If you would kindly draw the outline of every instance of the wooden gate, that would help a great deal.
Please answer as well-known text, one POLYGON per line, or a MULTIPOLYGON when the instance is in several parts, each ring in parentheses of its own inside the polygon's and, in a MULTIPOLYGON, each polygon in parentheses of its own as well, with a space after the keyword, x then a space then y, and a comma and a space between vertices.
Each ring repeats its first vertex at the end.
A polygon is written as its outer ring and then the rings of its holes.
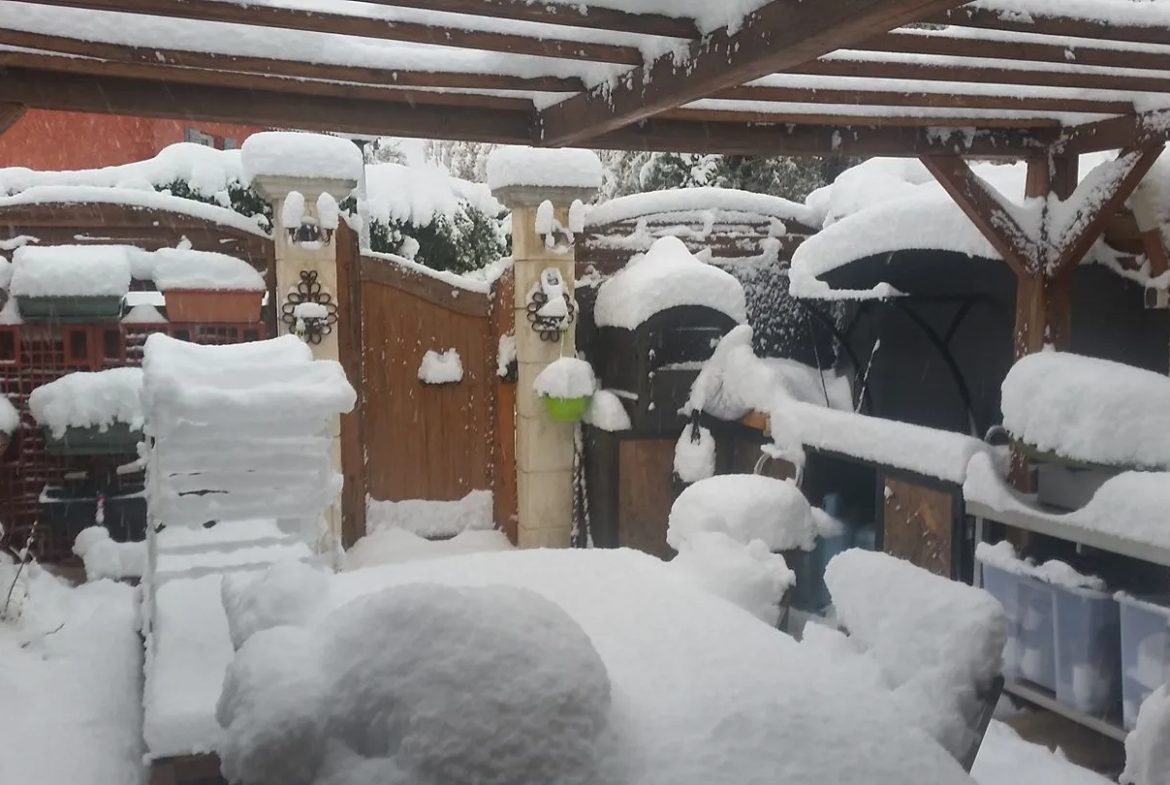
POLYGON ((430 272, 391 256, 359 254, 354 233, 345 231, 344 248, 339 249, 339 288, 342 292, 342 311, 354 315, 340 339, 342 361, 359 391, 359 410, 343 419, 343 464, 345 468, 345 538, 347 545, 365 533, 364 511, 367 499, 398 501, 413 499, 454 501, 477 489, 493 492, 495 522, 514 538, 515 510, 515 388, 498 374, 499 338, 512 329, 512 271, 483 288, 430 272), (420 366, 427 351, 444 352, 456 350, 464 371, 461 382, 429 385, 420 379, 420 366))

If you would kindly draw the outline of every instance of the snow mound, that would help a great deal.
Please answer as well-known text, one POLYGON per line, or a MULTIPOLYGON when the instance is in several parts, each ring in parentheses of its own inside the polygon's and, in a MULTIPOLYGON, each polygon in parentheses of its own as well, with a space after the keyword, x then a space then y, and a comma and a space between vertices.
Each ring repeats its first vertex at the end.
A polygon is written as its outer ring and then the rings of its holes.
POLYGON ((597 155, 590 150, 562 148, 499 147, 490 154, 487 164, 487 180, 489 188, 493 191, 512 186, 555 187, 594 189, 600 188, 603 178, 603 168, 597 155))
POLYGON ((428 540, 402 528, 379 528, 360 539, 345 553, 345 570, 354 570, 383 565, 480 552, 510 550, 514 547, 503 532, 492 529, 467 529, 447 540, 428 540))
POLYGON ((676 444, 673 466, 675 474, 685 483, 692 483, 712 477, 715 473, 716 465, 716 442, 709 429, 700 426, 694 429, 690 427, 684 429, 676 444))
POLYGON ((177 248, 173 249, 168 248, 154 251, 153 280, 158 290, 164 292, 174 289, 198 289, 264 291, 266 286, 263 276, 247 262, 225 254, 177 248))
POLYGON ((583 419, 587 424, 605 431, 612 432, 632 429, 632 423, 619 397, 613 392, 609 390, 595 390, 590 406, 583 419))
POLYGON ((1170 377, 1115 362, 1047 350, 1021 359, 1012 367, 1002 385, 1002 405, 1005 427, 1017 438, 1041 450, 1079 461, 1113 466, 1170 470, 1170 377))
POLYGON ((241 147, 242 177, 249 184, 258 176, 272 176, 298 178, 311 178, 361 181, 363 162, 361 151, 353 141, 341 137, 309 133, 271 131, 254 134, 247 138, 241 147))
POLYGON ((56 437, 63 436, 67 428, 98 427, 104 431, 116 422, 127 424, 136 429, 143 426, 143 412, 141 400, 144 373, 138 368, 114 368, 96 372, 74 372, 34 389, 29 397, 29 407, 38 424, 49 428, 56 437))
POLYGON ((968 726, 969 719, 979 710, 976 689, 988 686, 1000 671, 1008 624, 1001 605, 984 591, 936 576, 905 561, 880 553, 852 549, 832 558, 824 574, 838 617, 851 636, 879 666, 900 705, 917 726, 934 735, 945 748, 957 757, 963 754, 972 740, 968 726))
POLYGON ((447 537, 473 530, 490 530, 494 528, 493 492, 486 490, 473 490, 461 499, 452 501, 419 500, 385 501, 367 499, 367 533, 373 533, 382 529, 399 529, 423 537, 447 537))
POLYGON ((1166 744, 1170 736, 1170 685, 1166 685, 1151 694, 1143 703, 1139 711, 1136 727, 1128 736, 1125 742, 1126 756, 1126 767, 1119 780, 1126 785, 1167 785, 1170 781, 1170 744, 1166 744))
POLYGON ((221 586, 221 595, 233 647, 238 650, 250 637, 264 630, 279 626, 300 624, 310 619, 328 592, 327 576, 319 570, 300 561, 288 560, 277 562, 259 575, 241 574, 225 574, 221 586))
POLYGON ((129 289, 131 281, 131 262, 125 246, 88 246, 72 245, 50 246, 26 246, 14 250, 10 293, 17 297, 78 296, 124 296, 129 289))
POLYGON ((461 382, 463 378, 463 368, 459 354, 456 349, 450 349, 440 353, 429 349, 422 358, 418 371, 418 377, 423 383, 433 385, 452 384, 461 382))
POLYGON ((740 324, 746 321, 746 297, 741 283, 728 272, 699 260, 676 236, 657 239, 646 253, 636 255, 617 273, 602 284, 598 291, 594 312, 595 321, 598 326, 634 329, 657 313, 676 307, 689 305, 707 307, 725 314, 740 324))
POLYGON ((219 751, 226 779, 257 785, 378 782, 423 785, 470 783, 566 785, 593 783, 610 704, 610 683, 606 668, 585 632, 555 604, 532 591, 510 587, 457 588, 417 584, 392 588, 354 600, 308 628, 282 627, 260 632, 247 641, 229 668, 216 715, 225 732, 219 751))
POLYGON ((795 584, 795 574, 789 569, 782 555, 772 553, 762 541, 755 540, 745 545, 720 532, 698 532, 681 544, 678 554, 670 563, 671 568, 681 571, 709 591, 737 605, 771 626, 775 626, 779 621, 780 603, 785 592, 795 584))
POLYGON ((539 396, 566 399, 589 397, 594 393, 596 382, 592 367, 587 361, 571 357, 562 357, 549 364, 536 377, 533 382, 533 389, 539 396))
POLYGON ((128 578, 140 578, 145 574, 147 565, 147 550, 144 542, 117 542, 111 539, 108 530, 102 526, 90 526, 78 533, 71 550, 83 560, 87 581, 96 581, 104 579, 117 580, 128 578))
POLYGON ((473 207, 491 218, 505 211, 503 206, 494 198, 486 185, 455 178, 436 166, 409 166, 392 163, 370 165, 366 169, 366 206, 371 219, 388 223, 398 222, 419 227, 428 227, 439 217, 451 223, 463 206, 473 207))
POLYGON ((20 420, 19 412, 6 395, 0 395, 0 434, 11 436, 19 426, 20 420))
POLYGON ((673 503, 669 518, 667 541, 676 551, 681 551, 685 542, 701 532, 719 532, 744 545, 759 539, 771 552, 797 549, 811 550, 816 542, 810 505, 797 487, 790 482, 758 475, 721 475, 699 481, 686 488, 673 503))

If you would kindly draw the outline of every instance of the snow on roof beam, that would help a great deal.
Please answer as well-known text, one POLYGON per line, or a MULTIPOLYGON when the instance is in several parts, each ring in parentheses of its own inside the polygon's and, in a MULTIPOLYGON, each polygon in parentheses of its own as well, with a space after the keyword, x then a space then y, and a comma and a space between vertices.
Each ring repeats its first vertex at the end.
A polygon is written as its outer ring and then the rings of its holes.
POLYGON ((681 63, 674 54, 664 55, 648 67, 630 72, 615 88, 604 85, 541 111, 536 128, 540 143, 551 147, 585 142, 592 137, 637 122, 715 92, 802 63, 915 20, 960 5, 952 0, 820 0, 814 3, 797 0, 775 0, 747 17, 739 31, 731 35, 722 29, 690 45, 688 58, 681 63))
POLYGON ((1010 0, 1010 2, 978 2, 959 8, 952 9, 929 19, 929 23, 1007 32, 1028 33, 1095 40, 1147 44, 1170 45, 1170 28, 1167 23, 1167 13, 1163 10, 1137 4, 1125 10, 1130 12, 1135 18, 1106 20, 1080 16, 1076 13, 1077 9, 1065 7, 1060 15, 1054 15, 1051 11, 1052 6, 1031 0, 1010 0))
MULTIPOLYGON (((530 36, 463 27, 436 25, 407 21, 383 21, 370 17, 275 6, 246 5, 222 0, 30 0, 31 4, 117 12, 138 15, 216 22, 294 30, 306 30, 375 39, 593 62, 638 65, 643 63, 642 53, 635 47, 573 40, 558 40, 534 34, 530 36)), ((467 21, 474 24, 475 16, 470 16, 467 21)))
POLYGON ((588 7, 583 4, 557 4, 535 3, 530 0, 364 0, 385 5, 547 24, 688 39, 698 38, 700 33, 691 20, 652 14, 644 14, 599 7, 588 7))
POLYGON ((1170 108, 1108 119, 1076 126, 1066 130, 1055 143, 1055 149, 1071 154, 1079 154, 1110 150, 1139 145, 1152 141, 1170 141, 1170 108))

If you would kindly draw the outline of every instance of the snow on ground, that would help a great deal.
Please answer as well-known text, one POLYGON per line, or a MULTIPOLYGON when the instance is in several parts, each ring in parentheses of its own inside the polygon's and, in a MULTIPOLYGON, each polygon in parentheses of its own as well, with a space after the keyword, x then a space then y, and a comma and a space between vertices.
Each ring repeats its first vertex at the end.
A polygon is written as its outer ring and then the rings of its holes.
POLYGON ((617 273, 602 283, 598 291, 594 312, 596 325, 634 329, 654 315, 671 308, 688 305, 707 307, 725 314, 740 324, 746 321, 746 301, 742 286, 734 276, 699 259, 690 252, 682 241, 674 237, 665 237, 656 241, 646 253, 636 255, 617 273))
POLYGON ((361 151, 353 141, 339 136, 281 131, 268 131, 254 134, 248 137, 240 148, 243 180, 250 183, 258 176, 351 180, 356 184, 362 177, 363 162, 361 151))
POLYGON ((487 183, 492 192, 505 188, 515 186, 580 188, 597 190, 602 185, 603 169, 598 156, 591 150, 564 148, 545 148, 501 147, 492 151, 487 162, 487 183))
POLYGON ((492 529, 467 529, 449 539, 439 540, 428 540, 402 528, 389 527, 377 529, 358 540, 345 554, 344 569, 348 570, 470 553, 506 550, 513 548, 504 532, 492 529))
MULTIPOLYGON (((549 763, 554 777, 531 776, 521 755, 494 756, 492 781, 520 785, 575 781, 570 774, 559 780, 546 752, 552 749, 574 761, 589 760, 580 740, 596 737, 597 784, 736 782, 834 783, 838 785, 944 785, 970 782, 955 762, 925 733, 907 725, 887 693, 839 662, 810 649, 696 585, 690 577, 649 556, 630 551, 541 550, 475 554, 344 573, 331 579, 330 615, 299 628, 267 631, 249 640, 236 662, 221 716, 233 729, 227 759, 244 762, 249 754, 274 754, 277 760, 329 760, 379 774, 378 782, 442 782, 443 771, 426 770, 412 780, 408 775, 445 747, 453 752, 452 769, 491 749, 500 727, 495 713, 483 709, 500 700, 509 714, 527 704, 520 697, 496 696, 498 686, 529 696, 531 680, 553 675, 544 665, 556 661, 579 662, 592 644, 608 673, 612 701, 601 730, 584 719, 572 723, 577 741, 566 747, 565 723, 524 723, 523 749, 549 763), (408 629, 428 614, 408 609, 430 595, 442 595, 434 585, 473 589, 458 597, 493 599, 483 609, 512 628, 514 614, 538 614, 529 600, 516 600, 506 614, 500 609, 498 586, 529 590, 558 606, 584 634, 563 623, 557 658, 543 654, 551 639, 520 653, 494 628, 468 619, 456 604, 432 602, 425 611, 448 620, 448 625, 427 627, 426 636, 371 637, 368 622, 374 618, 392 620, 408 629), (452 684, 464 684, 467 674, 483 674, 478 686, 454 699, 422 707, 398 676, 417 662, 452 684), (359 722, 322 725, 299 705, 322 706, 324 694, 343 707, 363 695, 400 696, 399 702, 380 701, 352 713, 359 722), (483 743, 472 748, 448 737, 437 747, 432 734, 448 728, 483 743), (411 638, 456 641, 443 651, 418 660, 425 643, 411 638), (377 707, 396 712, 402 723, 375 722, 377 707), (341 679, 322 666, 324 652, 344 675, 341 679), (320 641, 322 631, 348 643, 344 648, 320 641), (418 747, 395 745, 409 731, 418 747), (395 780, 394 766, 409 771, 395 780), (404 724, 412 711, 417 725, 404 724)), ((581 667, 560 675, 557 689, 596 695, 595 680, 581 667)), ((318 783, 361 783, 356 769, 318 783)))
POLYGON ((138 785, 146 780, 142 764, 141 645, 139 640, 136 589, 106 580, 73 588, 34 565, 22 614, 17 621, 0 621, 0 763, 0 782, 42 785, 138 785))
POLYGON ((136 429, 142 427, 143 415, 140 395, 143 376, 141 369, 126 367, 94 372, 73 372, 47 384, 35 388, 29 397, 29 408, 38 424, 51 430, 56 437, 62 436, 68 428, 98 427, 105 430, 115 423, 125 423, 136 429))
POLYGON ((493 495, 488 490, 473 490, 462 499, 453 501, 413 500, 395 501, 381 501, 367 498, 367 534, 383 529, 398 528, 422 537, 450 537, 469 530, 489 530, 494 528, 493 495))
POLYGON ((1121 363, 1048 350, 1021 359, 1013 365, 1002 384, 1003 425, 1013 436, 1041 450, 1083 462, 1122 467, 1170 470, 1170 377, 1121 363))
POLYGON ((459 354, 454 348, 441 352, 429 350, 423 355, 418 371, 418 379, 427 385, 455 384, 463 380, 463 368, 459 354))

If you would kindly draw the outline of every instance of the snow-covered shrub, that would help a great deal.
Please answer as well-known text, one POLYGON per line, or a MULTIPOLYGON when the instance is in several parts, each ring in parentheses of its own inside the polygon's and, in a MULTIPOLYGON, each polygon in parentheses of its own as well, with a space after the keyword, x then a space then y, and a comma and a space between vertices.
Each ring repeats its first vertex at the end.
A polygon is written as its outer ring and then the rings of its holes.
POLYGON ((265 226, 271 226, 273 215, 271 205, 257 194, 251 187, 237 180, 233 180, 228 183, 226 189, 209 193, 196 187, 186 180, 174 179, 158 188, 159 192, 169 193, 174 196, 228 208, 247 217, 263 216, 265 226))
POLYGON ((463 273, 482 268, 502 257, 508 251, 499 220, 470 205, 461 205, 451 218, 437 213, 430 222, 424 225, 396 219, 384 220, 377 218, 370 221, 370 248, 377 252, 401 255, 435 269, 463 273))
POLYGON ((216 716, 225 731, 219 751, 226 779, 251 785, 289 785, 375 783, 382 785, 537 785, 585 785, 596 781, 600 742, 604 737, 610 704, 610 681, 605 666, 585 632, 559 606, 530 590, 499 586, 469 589, 414 583, 355 599, 309 627, 278 627, 254 634, 238 652, 227 673, 216 716))

